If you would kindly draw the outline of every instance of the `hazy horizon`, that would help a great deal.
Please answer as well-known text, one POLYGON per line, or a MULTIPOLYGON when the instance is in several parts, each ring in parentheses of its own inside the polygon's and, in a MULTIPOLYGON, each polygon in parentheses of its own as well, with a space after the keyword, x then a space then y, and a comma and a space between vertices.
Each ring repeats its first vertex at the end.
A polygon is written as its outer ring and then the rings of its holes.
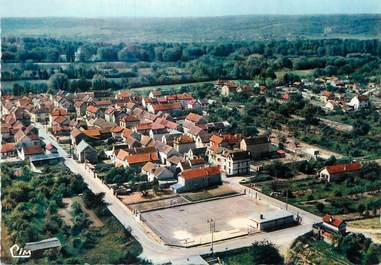
POLYGON ((1 9, 0 14, 1 18, 48 18, 52 17, 57 18, 63 18, 67 17, 78 18, 185 18, 233 16, 252 15, 290 15, 294 16, 303 15, 343 15, 366 14, 381 14, 381 1, 371 0, 338 0, 334 1, 324 0, 310 0, 307 5, 305 0, 239 0, 235 1, 221 0, 185 0, 181 1, 173 0, 82 0, 16 0, 10 1, 4 0, 0 0, 1 9))

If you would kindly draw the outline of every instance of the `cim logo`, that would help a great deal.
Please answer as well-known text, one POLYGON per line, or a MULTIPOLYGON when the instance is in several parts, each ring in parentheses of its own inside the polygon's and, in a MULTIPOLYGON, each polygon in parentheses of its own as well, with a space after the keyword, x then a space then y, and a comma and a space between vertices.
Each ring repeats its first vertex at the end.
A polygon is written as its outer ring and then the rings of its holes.
POLYGON ((14 244, 10 249, 11 256, 14 258, 30 258, 31 256, 31 250, 26 250, 22 248, 21 248, 16 244, 14 244))

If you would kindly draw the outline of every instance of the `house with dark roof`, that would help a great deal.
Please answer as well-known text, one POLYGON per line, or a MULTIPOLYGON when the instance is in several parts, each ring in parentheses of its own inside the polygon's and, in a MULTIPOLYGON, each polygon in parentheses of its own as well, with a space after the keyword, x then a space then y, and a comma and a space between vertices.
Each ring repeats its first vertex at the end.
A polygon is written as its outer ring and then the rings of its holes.
POLYGON ((156 179, 160 181, 164 181, 169 180, 174 178, 174 173, 167 169, 166 167, 155 164, 151 162, 149 162, 145 164, 142 169, 142 173, 147 175, 148 179, 148 181, 152 182, 156 179))
POLYGON ((82 163, 86 161, 91 162, 89 163, 94 163, 98 161, 98 153, 96 149, 89 144, 84 140, 83 140, 76 146, 75 151, 75 153, 79 161, 82 163))
POLYGON ((24 250, 29 251, 31 251, 31 255, 34 257, 42 257, 44 252, 44 251, 49 250, 50 252, 54 249, 58 251, 60 250, 62 246, 60 240, 56 237, 52 238, 46 239, 39 241, 33 242, 29 242, 25 244, 24 250))
POLYGON ((196 145, 194 139, 189 136, 185 135, 182 135, 174 139, 173 146, 178 153, 182 154, 186 153, 191 149, 197 148, 196 147, 196 145))
POLYGON ((351 162, 353 163, 343 164, 338 164, 324 167, 318 174, 320 178, 320 179, 324 180, 328 182, 339 180, 346 176, 355 176, 355 177, 359 175, 361 171, 361 164, 358 162, 351 162))
POLYGON ((221 173, 219 167, 204 167, 202 168, 196 168, 185 170, 179 174, 178 179, 178 183, 171 186, 171 189, 178 193, 184 192, 195 191, 205 188, 215 186, 222 184, 221 177, 221 173))
POLYGON ((244 150, 236 149, 232 150, 230 149, 222 148, 216 151, 216 160, 211 161, 214 165, 218 165, 221 169, 227 176, 240 175, 249 173, 250 169, 250 152, 244 150))
POLYGON ((207 147, 202 147, 198 148, 190 149, 185 155, 186 158, 191 160, 192 159, 202 158, 202 159, 206 160, 207 156, 206 157, 207 147))
POLYGON ((266 155, 270 154, 272 148, 269 136, 267 135, 263 135, 259 136, 245 137, 241 140, 240 145, 240 149, 250 152, 252 158, 256 159, 261 158, 266 155))

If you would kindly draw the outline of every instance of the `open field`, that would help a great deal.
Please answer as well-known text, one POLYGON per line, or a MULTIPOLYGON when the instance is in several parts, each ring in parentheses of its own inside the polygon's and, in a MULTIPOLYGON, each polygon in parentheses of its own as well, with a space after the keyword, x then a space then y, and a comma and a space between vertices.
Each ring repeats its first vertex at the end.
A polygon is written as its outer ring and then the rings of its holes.
MULTIPOLYGON (((349 219, 358 218, 360 215, 358 211, 360 205, 372 207, 380 202, 381 198, 381 193, 378 191, 381 189, 380 182, 363 179, 356 180, 359 182, 355 185, 349 182, 343 182, 333 183, 335 182, 325 183, 320 181, 315 177, 308 177, 308 178, 296 180, 290 180, 286 182, 268 183, 260 183, 255 186, 268 195, 273 192, 280 192, 288 188, 292 194, 288 197, 288 201, 296 206, 315 214, 320 215, 327 213, 335 215, 339 215, 344 219, 349 219), (323 204, 322 208, 320 211, 318 205, 323 204)), ((286 200, 284 196, 277 199, 286 200)))
POLYGON ((157 200, 171 198, 176 196, 173 192, 168 190, 154 193, 152 190, 148 190, 146 196, 142 196, 142 192, 133 192, 128 195, 125 195, 119 196, 120 200, 126 205, 151 201, 153 200, 157 200))
POLYGON ((211 241, 209 218, 215 219, 215 227, 214 240, 220 240, 260 232, 252 227, 254 223, 249 218, 254 213, 265 213, 277 211, 279 208, 260 201, 254 201, 246 196, 238 196, 233 197, 192 204, 143 213, 141 215, 142 220, 144 220, 149 227, 165 241, 170 244, 188 246, 207 243, 211 241), (228 207, 233 205, 235 207, 228 207))
POLYGON ((360 220, 348 222, 348 226, 350 227, 362 229, 381 229, 381 224, 379 216, 374 218, 360 220))

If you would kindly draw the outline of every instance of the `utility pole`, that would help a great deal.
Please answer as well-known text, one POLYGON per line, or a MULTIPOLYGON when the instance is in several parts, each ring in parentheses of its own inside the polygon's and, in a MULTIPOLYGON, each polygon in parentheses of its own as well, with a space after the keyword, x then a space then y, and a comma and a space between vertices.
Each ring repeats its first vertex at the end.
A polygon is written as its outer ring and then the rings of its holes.
POLYGON ((290 186, 286 185, 286 210, 288 210, 288 199, 289 187, 290 186))
POLYGON ((207 221, 207 224, 208 222, 210 226, 211 240, 211 252, 213 256, 214 254, 214 238, 215 224, 215 220, 213 218, 209 218, 207 221))

